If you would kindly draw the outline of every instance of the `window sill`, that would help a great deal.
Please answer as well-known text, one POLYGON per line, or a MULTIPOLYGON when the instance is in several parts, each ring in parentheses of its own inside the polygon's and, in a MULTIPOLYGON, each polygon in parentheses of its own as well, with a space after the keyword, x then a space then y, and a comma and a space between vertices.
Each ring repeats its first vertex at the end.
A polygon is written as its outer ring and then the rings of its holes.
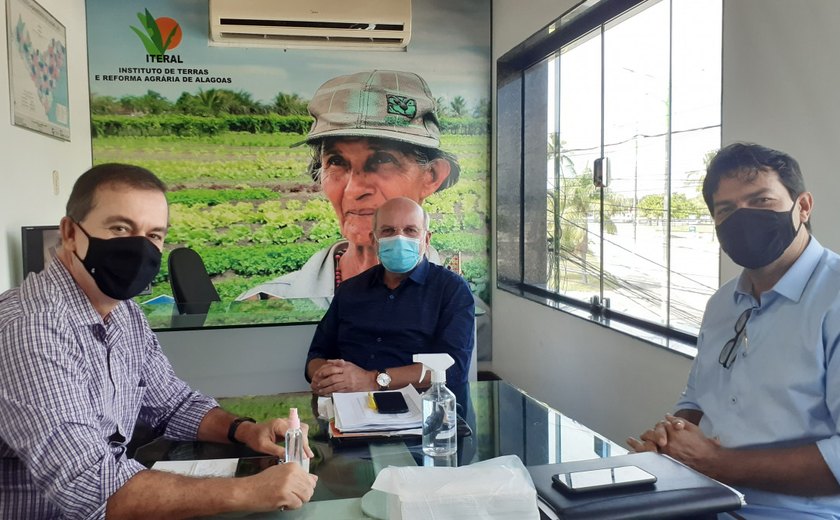
POLYGON ((598 325, 649 344, 656 347, 665 349, 690 359, 694 358, 697 352, 696 341, 692 343, 620 321, 614 318, 607 318, 593 313, 588 309, 583 307, 584 303, 579 306, 573 305, 562 300, 560 296, 554 298, 538 294, 513 284, 499 282, 497 285, 498 289, 533 302, 540 304, 577 317, 590 323, 598 325))

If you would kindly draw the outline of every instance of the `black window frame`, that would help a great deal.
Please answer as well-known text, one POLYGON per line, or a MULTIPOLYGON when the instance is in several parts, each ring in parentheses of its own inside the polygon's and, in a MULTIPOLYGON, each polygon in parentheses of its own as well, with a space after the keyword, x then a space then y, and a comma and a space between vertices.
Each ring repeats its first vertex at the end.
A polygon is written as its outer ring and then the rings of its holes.
MULTIPOLYGON (((505 125, 512 130, 509 135, 519 135, 518 142, 503 142, 497 130, 496 135, 496 285, 498 289, 582 317, 613 329, 616 321, 619 331, 644 340, 652 334, 665 340, 653 343, 670 349, 674 342, 683 346, 696 347, 698 336, 613 310, 596 296, 588 303, 526 282, 526 177, 525 123, 526 71, 592 30, 621 16, 649 0, 583 0, 499 58, 496 63, 496 83, 497 129, 505 125), (519 107, 512 119, 499 108, 505 103, 518 101, 519 107), (511 266, 502 266, 499 260, 511 257, 501 253, 504 248, 516 250, 511 266), (501 215, 513 225, 499 223, 501 215), (505 240, 503 236, 506 231, 513 240, 505 240), (642 334, 631 333, 633 329, 640 330, 642 334)), ((683 353, 685 349, 675 349, 683 353)))

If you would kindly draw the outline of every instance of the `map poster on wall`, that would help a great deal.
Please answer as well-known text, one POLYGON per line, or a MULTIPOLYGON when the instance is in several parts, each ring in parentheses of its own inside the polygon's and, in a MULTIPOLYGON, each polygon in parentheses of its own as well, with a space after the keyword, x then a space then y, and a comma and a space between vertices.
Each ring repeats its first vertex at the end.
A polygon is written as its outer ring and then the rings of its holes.
POLYGON ((6 0, 8 27, 8 57, 13 123, 63 140, 70 140, 69 105, 69 93, 67 75, 66 31, 64 26, 34 0, 6 0))

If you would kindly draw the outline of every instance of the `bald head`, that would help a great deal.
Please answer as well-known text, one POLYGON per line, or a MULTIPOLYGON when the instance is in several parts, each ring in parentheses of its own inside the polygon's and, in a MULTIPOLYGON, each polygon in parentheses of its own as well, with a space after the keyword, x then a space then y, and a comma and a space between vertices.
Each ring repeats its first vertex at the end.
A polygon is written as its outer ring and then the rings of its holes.
MULTIPOLYGON (((375 236, 384 236, 379 233, 380 224, 384 225, 393 226, 395 219, 412 222, 421 231, 428 231, 429 221, 429 215, 423 208, 412 199, 404 197, 390 199, 377 209, 374 215, 373 227, 375 236)), ((403 234, 398 232, 396 234, 403 234)))
POLYGON ((407 198, 395 198, 385 202, 374 214, 374 225, 371 239, 376 245, 379 259, 385 270, 385 284, 392 288, 420 263, 430 244, 429 219, 428 215, 414 200, 407 198))

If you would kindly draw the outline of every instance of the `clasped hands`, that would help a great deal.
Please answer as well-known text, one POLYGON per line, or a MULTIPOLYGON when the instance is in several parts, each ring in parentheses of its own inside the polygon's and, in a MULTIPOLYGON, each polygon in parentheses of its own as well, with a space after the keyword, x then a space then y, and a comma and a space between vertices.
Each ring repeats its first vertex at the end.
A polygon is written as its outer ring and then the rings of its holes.
POLYGON ((355 392, 378 389, 375 381, 376 371, 367 371, 351 362, 340 359, 328 360, 312 375, 311 388, 314 393, 320 396, 326 396, 336 392, 355 392))
POLYGON ((652 428, 645 431, 638 439, 632 438, 627 439, 628 445, 636 452, 654 451, 668 455, 702 473, 712 476, 714 469, 723 456, 724 449, 718 439, 707 438, 698 426, 682 418, 668 414, 652 428))

